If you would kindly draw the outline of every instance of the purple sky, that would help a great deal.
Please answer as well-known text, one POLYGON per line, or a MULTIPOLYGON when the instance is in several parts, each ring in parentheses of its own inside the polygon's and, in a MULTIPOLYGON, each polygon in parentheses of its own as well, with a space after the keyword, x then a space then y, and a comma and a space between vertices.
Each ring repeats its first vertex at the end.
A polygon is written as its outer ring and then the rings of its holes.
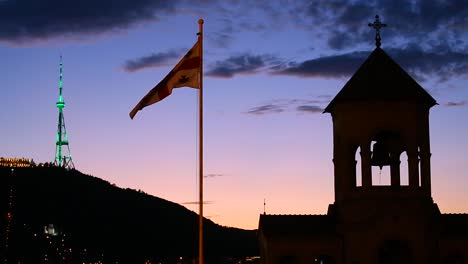
MULTIPOLYGON (((468 148, 468 87, 468 4, 465 0, 373 1, 356 0, 316 1, 160 1, 94 0, 72 1, 46 0, 0 0, 0 87, 1 157, 31 157, 37 162, 48 162, 54 159, 57 123, 58 73, 59 56, 63 55, 65 116, 72 154, 77 169, 123 187, 138 189, 159 197, 180 203, 197 212, 197 190, 197 90, 188 88, 176 89, 170 97, 138 113, 133 121, 127 114, 145 94, 166 75, 196 40, 199 18, 204 18, 205 160, 205 199, 211 202, 205 206, 206 215, 219 224, 252 229, 256 228, 265 198, 267 213, 286 214, 323 214, 333 199, 332 122, 330 114, 322 114, 322 110, 347 81, 374 48, 375 31, 367 26, 377 13, 388 26, 382 30, 382 48, 420 83, 440 103, 431 110, 430 121, 431 129, 433 197, 443 212, 468 212, 468 156, 465 152, 468 148)), ((388 173, 384 170, 381 175, 374 173, 374 181, 384 183, 388 182, 388 173)))

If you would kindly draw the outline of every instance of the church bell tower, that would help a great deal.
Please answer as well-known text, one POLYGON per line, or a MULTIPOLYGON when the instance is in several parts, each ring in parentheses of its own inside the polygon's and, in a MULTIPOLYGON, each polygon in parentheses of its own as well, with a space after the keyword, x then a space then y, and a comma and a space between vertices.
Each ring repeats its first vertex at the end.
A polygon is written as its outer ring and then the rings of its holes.
POLYGON ((381 197, 399 195, 431 199, 431 183, 429 121, 429 111, 431 107, 437 104, 434 98, 426 91, 380 48, 380 35, 378 30, 383 24, 377 18, 376 22, 369 24, 377 29, 376 40, 376 48, 342 89, 329 104, 324 112, 332 114, 333 124, 334 152, 333 157, 335 180, 335 202, 339 204, 350 199, 377 196, 381 197), (382 170, 385 166, 390 168, 390 186, 378 186, 373 180, 373 166, 382 170), (407 169, 407 185, 403 185, 401 179, 401 168, 403 163, 407 169), (358 163, 361 168, 355 168, 358 163), (360 185, 356 180, 360 178, 360 185), (403 160, 403 155, 408 158, 403 160), (360 175, 355 173, 360 170, 360 175), (356 159, 360 160, 359 164, 356 159))
POLYGON ((366 60, 325 109, 324 113, 330 113, 333 120, 333 160, 335 179, 335 203, 329 206, 328 215, 336 219, 346 247, 345 259, 361 259, 365 263, 386 263, 386 259, 393 258, 399 261, 387 263, 429 263, 436 258, 437 246, 436 241, 438 221, 440 212, 431 195, 431 154, 429 132, 429 109, 438 103, 381 48, 379 29, 384 26, 376 16, 376 22, 368 25, 376 29, 376 47, 366 60), (385 185, 376 180, 383 170, 390 171, 385 185), (402 181, 402 174, 407 175, 406 181, 402 181), (371 250, 372 254, 366 253, 364 249, 371 250))
POLYGON ((438 221, 440 212, 431 195, 431 180, 429 120, 429 109, 438 103, 381 48, 379 29, 384 25, 376 18, 376 22, 368 25, 377 29, 376 40, 376 47, 366 60, 325 109, 324 113, 330 113, 333 121, 333 154, 335 193, 335 203, 329 206, 328 215, 336 219, 337 229, 342 235, 346 250, 343 255, 346 260, 359 259, 366 263, 429 263, 436 258, 437 246, 436 241, 438 221), (382 171, 388 172, 385 185, 377 180, 382 171), (407 175, 404 182, 402 175, 407 175))
POLYGON ((335 198, 326 215, 260 215, 258 233, 260 244, 261 263, 267 264, 290 263, 353 264, 412 264, 467 263, 468 255, 468 214, 442 214, 431 196, 431 155, 429 125, 429 111, 437 102, 381 48, 380 29, 386 26, 376 17, 375 22, 368 25, 376 30, 374 50, 324 110, 332 115, 333 127, 333 157, 335 198))

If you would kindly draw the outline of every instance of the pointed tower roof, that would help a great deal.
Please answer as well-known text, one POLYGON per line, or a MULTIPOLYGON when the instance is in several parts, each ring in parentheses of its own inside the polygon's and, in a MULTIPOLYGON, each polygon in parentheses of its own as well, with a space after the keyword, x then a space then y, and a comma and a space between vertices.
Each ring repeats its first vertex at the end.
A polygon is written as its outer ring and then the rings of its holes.
POLYGON ((341 103, 356 102, 397 101, 416 102, 425 104, 431 107, 437 104, 436 100, 426 91, 406 72, 388 55, 378 46, 375 49, 357 71, 334 98, 325 109, 324 113, 330 113, 336 105, 341 103))

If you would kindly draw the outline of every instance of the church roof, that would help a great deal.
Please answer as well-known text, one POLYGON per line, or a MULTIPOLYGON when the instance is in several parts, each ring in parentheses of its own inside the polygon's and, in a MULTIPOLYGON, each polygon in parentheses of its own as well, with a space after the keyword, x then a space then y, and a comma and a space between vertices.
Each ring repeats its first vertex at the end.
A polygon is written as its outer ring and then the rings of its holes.
POLYGON ((334 218, 328 215, 273 215, 261 214, 259 222, 259 232, 262 232, 266 236, 276 235, 291 236, 302 236, 304 235, 311 236, 318 235, 316 236, 335 234, 336 226, 334 218))
POLYGON ((441 217, 443 230, 442 234, 449 237, 454 236, 467 236, 468 234, 468 214, 442 214, 441 217))
POLYGON ((388 55, 378 46, 375 49, 357 71, 324 110, 324 113, 332 111, 334 106, 340 103, 353 102, 397 101, 406 101, 424 103, 431 107, 437 103, 433 97, 426 91, 406 72, 388 55))

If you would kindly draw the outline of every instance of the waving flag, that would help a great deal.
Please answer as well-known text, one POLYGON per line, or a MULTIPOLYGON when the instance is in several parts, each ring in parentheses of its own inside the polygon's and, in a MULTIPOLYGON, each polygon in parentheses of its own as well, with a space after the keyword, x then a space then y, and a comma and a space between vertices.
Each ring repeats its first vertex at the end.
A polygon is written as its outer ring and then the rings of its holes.
POLYGON ((133 119, 137 112, 145 107, 160 101, 172 93, 173 88, 184 87, 200 88, 199 82, 201 63, 200 44, 198 39, 195 44, 179 62, 160 83, 158 83, 146 96, 145 95, 129 114, 131 119, 133 119))

